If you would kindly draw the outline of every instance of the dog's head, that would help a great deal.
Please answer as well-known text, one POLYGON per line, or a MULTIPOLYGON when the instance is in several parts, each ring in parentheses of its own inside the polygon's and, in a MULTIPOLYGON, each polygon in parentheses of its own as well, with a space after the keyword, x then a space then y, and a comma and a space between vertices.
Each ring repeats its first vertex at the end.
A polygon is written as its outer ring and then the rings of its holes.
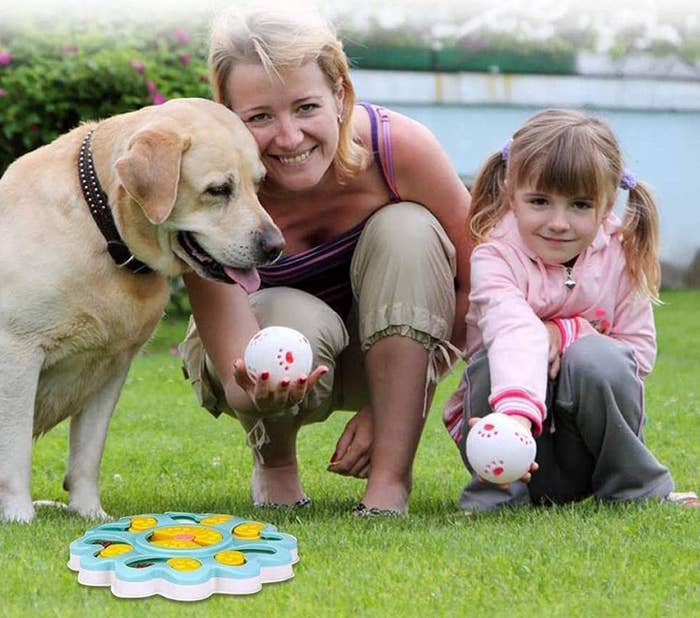
POLYGON ((251 292, 260 285, 256 267, 270 262, 278 256, 284 244, 282 235, 258 200, 256 191, 265 173, 254 138, 236 115, 221 105, 201 99, 179 99, 150 109, 145 122, 135 130, 114 166, 118 182, 118 194, 114 216, 121 233, 131 251, 155 270, 171 276, 180 274, 189 268, 202 276, 231 283, 235 281, 251 292))

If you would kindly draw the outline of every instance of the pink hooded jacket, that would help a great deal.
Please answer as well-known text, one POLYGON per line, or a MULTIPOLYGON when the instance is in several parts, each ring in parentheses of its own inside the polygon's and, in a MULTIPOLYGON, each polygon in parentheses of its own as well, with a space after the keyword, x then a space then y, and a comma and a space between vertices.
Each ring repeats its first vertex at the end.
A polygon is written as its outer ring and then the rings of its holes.
MULTIPOLYGON (((656 355, 656 344, 652 305, 649 299, 633 287, 626 270, 626 261, 619 238, 620 220, 613 212, 606 217, 591 245, 578 256, 573 268, 543 263, 525 244, 519 234, 515 217, 508 212, 491 233, 489 241, 476 247, 472 253, 470 307, 467 316, 467 358, 484 347, 488 350, 491 387, 489 402, 495 411, 525 416, 533 422, 533 435, 540 435, 546 414, 545 401, 547 384, 549 337, 543 321, 555 321, 562 335, 562 352, 579 337, 606 335, 632 348, 641 378, 651 371, 656 355), (571 289, 564 283, 570 278, 576 283, 571 289)), ((452 437, 458 441, 464 420, 462 406, 467 387, 464 377, 444 408, 443 419, 452 437)))

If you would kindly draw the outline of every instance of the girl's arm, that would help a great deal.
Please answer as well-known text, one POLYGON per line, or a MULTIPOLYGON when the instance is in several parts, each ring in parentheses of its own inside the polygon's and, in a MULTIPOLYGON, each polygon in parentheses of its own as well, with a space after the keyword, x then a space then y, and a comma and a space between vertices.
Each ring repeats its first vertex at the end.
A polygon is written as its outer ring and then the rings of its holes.
POLYGON ((640 376, 644 377, 650 373, 655 361, 657 349, 653 309, 651 301, 632 288, 631 284, 625 273, 623 283, 619 288, 620 292, 618 298, 614 316, 609 333, 604 333, 628 345, 633 349, 640 376))
POLYGON ((583 317, 564 318, 552 320, 560 332, 560 353, 564 353, 568 346, 578 339, 585 336, 608 336, 629 345, 633 350, 641 378, 645 376, 652 370, 656 355, 656 336, 652 302, 633 288, 622 265, 618 283, 616 287, 617 295, 614 302, 610 302, 610 313, 603 308, 598 309, 590 321, 583 317))
POLYGON ((471 249, 466 228, 466 224, 471 198, 448 156, 433 134, 421 124, 401 114, 389 112, 391 124, 391 143, 397 189, 403 199, 423 204, 438 220, 456 249, 456 309, 451 340, 458 349, 464 349, 466 337, 465 319, 469 301, 469 257, 471 249))
POLYGON ((472 254, 471 265, 471 309, 488 355, 491 384, 490 404, 494 411, 525 417, 533 423, 533 435, 539 435, 546 412, 545 402, 547 382, 549 349, 549 337, 546 327, 530 306, 516 274, 517 264, 511 264, 515 258, 513 254, 492 243, 477 246, 472 254))

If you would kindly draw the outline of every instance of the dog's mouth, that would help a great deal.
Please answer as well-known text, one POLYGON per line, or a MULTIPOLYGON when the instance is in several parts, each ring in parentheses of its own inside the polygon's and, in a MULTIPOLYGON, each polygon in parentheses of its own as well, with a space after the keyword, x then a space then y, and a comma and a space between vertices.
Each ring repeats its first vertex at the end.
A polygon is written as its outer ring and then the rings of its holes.
POLYGON ((191 233, 184 231, 180 231, 177 236, 178 242, 193 262, 197 264, 204 274, 212 279, 232 284, 237 283, 248 293, 256 291, 260 285, 260 277, 255 267, 244 269, 223 265, 206 252, 197 242, 191 233))

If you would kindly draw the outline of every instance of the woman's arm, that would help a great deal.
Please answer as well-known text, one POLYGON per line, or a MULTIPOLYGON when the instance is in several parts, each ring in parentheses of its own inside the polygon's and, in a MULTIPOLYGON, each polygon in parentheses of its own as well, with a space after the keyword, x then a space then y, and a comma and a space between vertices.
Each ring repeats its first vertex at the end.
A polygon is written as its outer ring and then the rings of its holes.
POLYGON ((231 408, 248 415, 279 413, 299 403, 329 369, 324 365, 319 365, 308 375, 301 375, 296 381, 283 380, 278 384, 269 384, 264 376, 256 381, 248 375, 243 359, 245 348, 252 337, 260 328, 250 306, 247 293, 240 286, 209 281, 189 272, 183 277, 189 295, 192 311, 202 343, 222 383, 228 404, 231 408))
POLYGON ((259 326, 248 301, 247 293, 240 286, 206 280, 193 273, 189 273, 183 276, 188 293, 193 316, 204 347, 215 368, 224 388, 229 406, 248 414, 254 409, 252 401, 245 391, 235 382, 234 361, 243 357, 244 350, 251 337, 259 330, 259 326))
POLYGON ((457 348, 464 349, 466 336, 465 316, 468 308, 469 286, 469 257, 471 249, 466 227, 471 198, 448 156, 434 135, 423 125, 401 114, 389 112, 391 123, 391 143, 397 189, 403 199, 422 204, 438 219, 456 249, 456 309, 451 341, 457 348))

